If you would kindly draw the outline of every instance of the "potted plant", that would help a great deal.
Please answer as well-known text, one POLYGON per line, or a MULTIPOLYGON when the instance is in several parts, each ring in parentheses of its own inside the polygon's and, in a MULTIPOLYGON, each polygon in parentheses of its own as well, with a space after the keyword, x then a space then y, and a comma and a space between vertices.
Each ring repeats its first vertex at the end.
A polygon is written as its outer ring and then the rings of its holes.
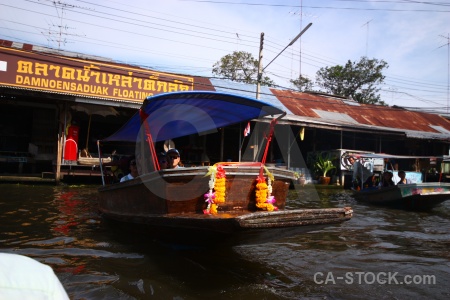
POLYGON ((328 185, 330 182, 330 177, 327 177, 327 173, 331 170, 336 168, 333 164, 332 160, 329 154, 324 154, 326 153, 322 152, 317 155, 317 157, 314 166, 318 173, 322 174, 321 175, 318 181, 322 184, 328 185))
POLYGON ((304 186, 306 179, 305 180, 305 175, 302 173, 294 172, 294 176, 297 181, 298 179, 298 183, 302 185, 303 186, 304 186))

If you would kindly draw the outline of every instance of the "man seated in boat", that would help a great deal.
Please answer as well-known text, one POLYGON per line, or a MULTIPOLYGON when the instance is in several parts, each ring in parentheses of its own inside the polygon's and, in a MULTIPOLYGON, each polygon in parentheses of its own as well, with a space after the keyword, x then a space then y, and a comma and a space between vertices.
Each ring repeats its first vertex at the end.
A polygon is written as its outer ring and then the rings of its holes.
POLYGON ((167 169, 173 169, 177 168, 182 167, 181 163, 180 154, 178 150, 174 148, 170 149, 169 149, 166 154, 167 164, 167 169))
POLYGON ((400 179, 397 183, 397 185, 400 184, 410 184, 412 183, 411 180, 406 178, 406 172, 402 170, 401 169, 398 173, 398 175, 400 179))
POLYGON ((105 166, 109 166, 111 167, 111 171, 113 175, 113 181, 114 183, 119 182, 121 178, 125 175, 125 173, 129 168, 129 164, 130 158, 127 156, 119 155, 115 149, 111 154, 111 161, 109 162, 104 163, 105 166))
POLYGON ((393 180, 392 181, 393 175, 394 174, 390 171, 385 171, 382 176, 382 177, 378 186, 381 188, 386 187, 396 186, 395 185, 395 184, 393 180))
POLYGON ((120 180, 120 182, 122 182, 133 179, 138 176, 139 176, 137 168, 136 159, 133 157, 130 161, 129 165, 130 173, 125 176, 123 176, 120 180))
POLYGON ((363 188, 368 188, 373 187, 374 183, 373 160, 365 160, 361 159, 355 160, 352 156, 352 160, 349 159, 349 162, 353 164, 353 181, 352 179, 354 189, 359 190, 363 188))

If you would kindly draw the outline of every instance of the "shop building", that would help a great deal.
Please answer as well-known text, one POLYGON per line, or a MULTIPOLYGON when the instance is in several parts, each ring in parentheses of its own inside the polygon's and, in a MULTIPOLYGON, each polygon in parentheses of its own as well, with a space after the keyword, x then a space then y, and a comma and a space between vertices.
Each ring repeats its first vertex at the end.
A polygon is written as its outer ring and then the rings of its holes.
POLYGON ((55 173, 60 167, 76 165, 76 160, 83 149, 97 152, 96 141, 111 134, 127 121, 138 109, 145 97, 161 93, 179 91, 206 90, 213 89, 208 79, 192 76, 164 73, 115 63, 98 57, 84 56, 78 53, 70 53, 24 44, 0 40, 0 174, 26 174, 55 173))
MULTIPOLYGON (((116 63, 108 59, 61 51, 8 41, 0 40, 0 176, 35 174, 59 179, 76 166, 82 150, 97 153, 97 141, 115 132, 138 110, 145 97, 167 92, 205 90, 233 93, 254 98, 256 86, 217 79, 160 72, 139 67, 116 63)), ((309 152, 341 149, 409 155, 449 155, 450 135, 450 122, 446 116, 407 110, 403 108, 361 104, 339 97, 315 93, 305 93, 261 87, 261 99, 285 110, 287 114, 276 127, 275 137, 280 143, 273 143, 269 156, 269 162, 282 164, 290 168, 306 167, 303 163, 309 152), (295 155, 291 152, 293 144, 299 150, 295 155)), ((252 147, 256 156, 258 141, 242 140, 243 123, 206 137, 188 137, 176 146, 183 145, 183 157, 186 162, 200 163, 239 159, 238 154, 241 145, 252 147)), ((119 145, 114 145, 105 150, 107 155, 113 151, 128 152, 119 145)), ((255 126, 252 122, 252 132, 255 126)))

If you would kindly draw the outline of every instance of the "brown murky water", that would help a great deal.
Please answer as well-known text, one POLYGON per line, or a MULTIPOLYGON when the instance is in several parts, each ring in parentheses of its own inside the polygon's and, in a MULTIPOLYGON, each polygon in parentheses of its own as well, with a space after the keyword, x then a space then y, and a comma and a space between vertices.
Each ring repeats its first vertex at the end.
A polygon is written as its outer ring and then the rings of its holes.
POLYGON ((96 214, 97 186, 39 186, 0 184, 0 251, 25 255, 52 266, 72 299, 329 299, 450 299, 450 200, 428 212, 410 212, 368 206, 356 203, 349 192, 343 190, 325 189, 316 191, 312 189, 292 190, 289 208, 310 207, 330 207, 353 206, 354 218, 342 225, 331 226, 312 232, 281 238, 267 243, 215 248, 199 248, 188 246, 162 244, 146 236, 130 236, 113 230, 96 214))

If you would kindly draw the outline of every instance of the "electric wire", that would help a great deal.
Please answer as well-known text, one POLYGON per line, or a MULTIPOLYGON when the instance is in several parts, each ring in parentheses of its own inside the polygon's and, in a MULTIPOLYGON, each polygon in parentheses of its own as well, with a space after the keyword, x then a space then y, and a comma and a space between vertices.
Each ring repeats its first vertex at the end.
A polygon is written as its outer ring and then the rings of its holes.
MULTIPOLYGON (((408 80, 398 79, 390 76, 386 76, 386 82, 390 82, 388 85, 394 89, 406 89, 419 91, 423 92, 438 93, 436 90, 444 89, 444 85, 434 84, 430 84, 411 81, 411 84, 408 80), (416 88, 418 85, 430 88, 432 87, 435 90, 427 90, 416 88), (400 84, 406 84, 406 86, 398 85, 400 84), (409 83, 411 86, 407 86, 409 83)), ((305 50, 304 54, 302 50, 302 63, 308 64, 317 68, 329 65, 331 61, 323 59, 315 55, 309 55, 305 50)), ((116 17, 122 20, 131 20, 126 23, 135 26, 143 26, 139 23, 143 21, 133 18, 129 18, 115 14, 109 14, 105 12, 96 11, 97 14, 90 13, 91 16, 100 18, 99 14, 104 16, 110 17, 111 21, 120 21, 113 19, 116 17)), ((95 41, 88 41, 87 44, 102 45, 109 44, 120 49, 124 49, 136 51, 142 51, 143 53, 152 52, 144 50, 147 49, 134 46, 132 47, 126 46, 119 43, 111 43, 107 41, 99 41, 96 38, 95 41)), ((266 45, 265 51, 271 54, 275 54, 284 47, 278 42, 274 42, 269 39, 265 39, 266 45)), ((288 74, 289 69, 275 62, 273 65, 278 68, 270 72, 280 78, 288 79, 290 77, 282 74, 288 74)), ((200 26, 192 25, 188 23, 180 22, 176 22, 177 24, 195 27, 202 30, 210 30, 213 32, 218 32, 231 34, 235 34, 234 32, 222 30, 218 27, 214 29, 200 26)), ((377 1, 375 2, 400 3, 417 3, 433 5, 440 5, 443 3, 433 2, 403 1, 377 1)), ((78 0, 80 2, 101 7, 101 8, 115 10, 119 12, 135 14, 135 12, 120 10, 104 5, 95 4, 91 2, 78 0)), ((178 30, 182 30, 182 28, 172 26, 172 31, 159 28, 154 28, 150 26, 147 28, 152 29, 161 30, 165 32, 170 32, 178 34, 185 34, 185 31, 175 31, 178 30)), ((215 33, 215 41, 226 43, 232 39, 227 36, 220 36, 215 33)), ((300 57, 299 53, 285 51, 287 52, 282 54, 286 59, 289 54, 295 60, 300 57)), ((34 1, 27 1, 29 2, 41 5, 45 5, 52 8, 53 6, 34 1)), ((243 42, 260 43, 256 38, 255 41, 247 40, 240 40, 243 42)), ((224 3, 231 3, 233 2, 219 1, 207 1, 205 2, 224 3)), ((119 29, 106 26, 102 26, 106 29, 113 30, 121 30, 119 29)), ((168 19, 151 17, 163 21, 174 22, 168 19)), ((191 35, 195 38, 205 39, 204 36, 191 35)), ((201 58, 185 57, 191 60, 201 60, 201 58)), ((87 22, 83 23, 94 26, 98 26, 100 25, 87 22)), ((255 45, 246 44, 241 44, 241 46, 252 47, 255 45)), ((251 38, 253 36, 242 34, 239 36, 251 38)), ((81 22, 78 20, 65 18, 74 22, 81 22)), ((166 26, 164 25, 152 22, 156 26, 166 26)), ((366 1, 344 1, 347 2, 368 2, 366 1)), ((203 35, 208 33, 192 31, 203 35)), ((138 13, 138 15, 145 17, 147 15, 138 13)), ((134 32, 129 32, 125 31, 126 33, 137 34, 134 32)), ((66 8, 68 9, 74 11, 74 8, 66 8)), ((25 8, 14 7, 17 9, 23 9, 25 8)), ((48 14, 43 14, 51 17, 53 16, 48 14)), ((392 90, 384 91, 392 93, 392 90)), ((84 39, 89 40, 89 38, 81 37, 84 39)), ((210 47, 213 49, 218 50, 218 48, 210 47)), ((172 42, 176 40, 167 39, 172 42)), ((166 57, 171 55, 166 53, 166 57)), ((184 66, 185 69, 190 66, 184 66)), ((192 46, 196 46, 196 44, 192 44, 192 46)), ((268 4, 267 6, 274 6, 268 4)), ((153 36, 143 35, 149 37, 153 36)), ((182 43, 189 45, 189 43, 182 43)), ((41 14, 43 13, 37 12, 35 12, 41 14)), ((191 69, 195 69, 193 66, 191 69)), ((54 3, 54 1, 49 2, 54 3)))

